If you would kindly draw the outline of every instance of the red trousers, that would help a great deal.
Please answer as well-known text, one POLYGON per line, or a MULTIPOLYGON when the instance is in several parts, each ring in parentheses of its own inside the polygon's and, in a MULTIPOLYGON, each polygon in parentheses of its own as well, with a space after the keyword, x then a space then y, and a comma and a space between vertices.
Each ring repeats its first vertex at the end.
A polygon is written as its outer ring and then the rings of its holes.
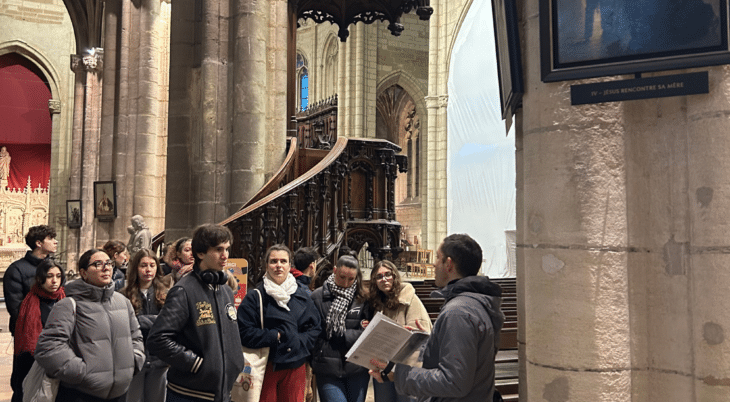
POLYGON ((273 371, 271 362, 267 364, 260 400, 260 402, 300 402, 304 401, 306 382, 306 371, 304 363, 299 368, 273 371))

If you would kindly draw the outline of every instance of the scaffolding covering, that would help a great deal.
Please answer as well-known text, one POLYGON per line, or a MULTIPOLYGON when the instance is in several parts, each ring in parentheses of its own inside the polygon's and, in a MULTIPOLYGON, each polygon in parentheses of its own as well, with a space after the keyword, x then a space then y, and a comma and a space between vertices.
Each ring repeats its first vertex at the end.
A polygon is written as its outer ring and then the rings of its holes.
POLYGON ((448 87, 447 196, 447 233, 467 233, 479 243, 483 251, 482 273, 494 278, 515 277, 515 208, 516 198, 514 129, 507 135, 501 113, 496 55, 491 5, 490 1, 474 1, 470 8, 455 42, 451 57, 448 87))

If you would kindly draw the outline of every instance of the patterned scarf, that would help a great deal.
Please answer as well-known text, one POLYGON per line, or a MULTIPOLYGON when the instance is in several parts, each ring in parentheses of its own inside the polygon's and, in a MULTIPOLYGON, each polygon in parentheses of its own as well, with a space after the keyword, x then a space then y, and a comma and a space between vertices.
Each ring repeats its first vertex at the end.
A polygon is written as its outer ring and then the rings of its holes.
POLYGON ((264 288, 267 294, 274 298, 279 306, 290 312, 288 302, 290 299, 290 295, 295 293, 298 287, 297 283, 292 274, 288 275, 286 280, 280 285, 277 284, 269 278, 268 272, 264 277, 264 288))
POLYGON ((336 284, 334 279, 335 275, 330 275, 325 284, 334 295, 335 299, 330 308, 326 321, 327 338, 331 339, 333 335, 343 336, 345 332, 345 320, 347 312, 352 301, 357 288, 357 280, 348 288, 344 288, 340 287, 336 284))
POLYGON ((14 354, 17 355, 24 352, 28 352, 33 355, 35 351, 38 338, 43 328, 41 317, 40 304, 40 298, 42 298, 59 301, 65 297, 65 292, 63 286, 53 293, 49 293, 38 286, 33 286, 24 299, 20 307, 15 331, 14 346, 14 354))

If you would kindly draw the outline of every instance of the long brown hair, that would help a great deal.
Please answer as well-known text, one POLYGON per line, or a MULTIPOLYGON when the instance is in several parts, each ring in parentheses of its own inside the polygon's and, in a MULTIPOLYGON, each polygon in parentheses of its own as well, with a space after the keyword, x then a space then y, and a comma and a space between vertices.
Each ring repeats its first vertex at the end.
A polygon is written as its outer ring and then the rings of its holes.
POLYGON ((162 308, 169 288, 164 282, 161 267, 160 269, 159 261, 154 252, 145 248, 138 251, 131 260, 128 268, 126 280, 128 285, 120 292, 129 299, 137 315, 142 307, 142 301, 139 296, 140 292, 139 277, 138 269, 141 262, 142 258, 147 257, 151 258, 155 261, 157 269, 155 276, 152 282, 152 287, 155 293, 155 301, 158 307, 162 308))
POLYGON ((371 271, 369 286, 369 291, 368 300, 370 305, 374 311, 382 311, 387 308, 393 310, 397 308, 399 303, 399 295, 403 287, 403 285, 398 271, 395 265, 390 260, 382 260, 377 262, 371 271), (387 293, 380 290, 377 286, 376 276, 381 267, 388 269, 392 275, 392 289, 387 293))

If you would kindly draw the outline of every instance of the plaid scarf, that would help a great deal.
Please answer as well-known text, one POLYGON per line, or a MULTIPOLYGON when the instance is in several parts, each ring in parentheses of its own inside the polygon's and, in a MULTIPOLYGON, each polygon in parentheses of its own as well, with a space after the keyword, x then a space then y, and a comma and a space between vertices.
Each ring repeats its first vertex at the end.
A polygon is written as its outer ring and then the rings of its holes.
POLYGON ((327 339, 331 339, 333 335, 343 336, 345 332, 345 320, 347 312, 352 301, 357 287, 357 280, 348 288, 344 288, 337 286, 334 280, 334 275, 330 275, 324 284, 328 285, 330 291, 336 296, 330 308, 326 321, 327 339))

